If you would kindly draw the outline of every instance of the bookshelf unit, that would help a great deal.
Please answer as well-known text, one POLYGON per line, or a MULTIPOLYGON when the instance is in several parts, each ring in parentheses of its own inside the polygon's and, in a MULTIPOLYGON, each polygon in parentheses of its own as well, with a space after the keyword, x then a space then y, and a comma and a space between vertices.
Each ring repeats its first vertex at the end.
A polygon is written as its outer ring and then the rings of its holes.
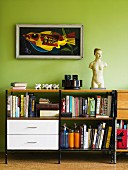
POLYGON ((50 100, 52 103, 52 97, 53 97, 56 102, 59 103, 59 95, 60 91, 58 90, 37 90, 33 89, 21 90, 16 90, 8 89, 10 90, 6 90, 6 112, 5 127, 6 125, 5 131, 6 135, 5 136, 5 162, 7 165, 8 159, 8 151, 53 151, 58 152, 58 161, 59 159, 59 114, 58 117, 23 117, 25 116, 19 117, 11 116, 10 118, 8 115, 8 103, 7 103, 9 94, 10 95, 19 96, 19 99, 21 94, 25 96, 32 93, 33 94, 38 98, 37 101, 38 102, 39 97, 48 96, 52 96, 50 100))
MULTIPOLYGON (((115 133, 115 143, 116 153, 115 151, 116 155, 118 153, 127 153, 128 151, 128 143, 127 139, 128 141, 128 90, 117 90, 116 93, 117 102, 115 103, 117 103, 117 107, 116 107, 117 109, 115 113, 116 113, 115 126, 116 124, 115 130, 116 128, 115 133), (117 128, 117 124, 122 122, 122 120, 124 124, 124 121, 127 127, 127 130, 126 128, 127 133, 126 136, 127 134, 125 141, 126 139, 127 143, 127 146, 124 148, 117 148, 117 140, 118 142, 117 135, 117 130, 120 129, 124 129, 124 127, 121 127, 117 128)), ((122 141, 123 143, 123 138, 122 141)))
MULTIPOLYGON (((64 152, 68 152, 72 151, 74 152, 76 151, 85 152, 89 151, 98 152, 102 151, 107 153, 111 153, 110 156, 111 162, 114 163, 115 163, 116 160, 115 155, 116 157, 115 150, 115 142, 114 144, 115 138, 115 118, 114 114, 115 108, 115 104, 114 100, 115 96, 115 91, 109 90, 96 90, 92 89, 94 90, 61 90, 61 94, 60 99, 66 98, 67 95, 77 97, 75 96, 80 97, 87 98, 90 96, 96 98, 96 96, 98 96, 107 97, 108 95, 112 96, 111 107, 111 116, 109 117, 99 117, 97 119, 94 115, 94 117, 86 116, 88 117, 82 116, 83 117, 76 116, 68 117, 64 117, 60 116, 60 124, 61 126, 66 123, 66 125, 72 129, 73 129, 74 126, 72 125, 75 123, 79 125, 77 126, 81 126, 82 124, 86 124, 88 129, 91 125, 93 130, 94 129, 97 128, 99 124, 105 122, 106 124, 106 126, 111 126, 112 128, 111 139, 114 139, 112 140, 111 140, 109 145, 112 147, 108 148, 101 148, 103 147, 97 148, 92 148, 90 147, 86 148, 79 146, 79 148, 69 148, 71 147, 66 148, 60 147, 60 159, 61 157, 61 153, 64 152)), ((60 130, 60 146, 61 144, 61 128, 60 130)), ((59 107, 62 108, 62 107, 63 106, 59 107)), ((62 102, 61 103, 62 105, 62 102)), ((61 162, 61 159, 60 160, 61 162)))
POLYGON ((111 90, 43 90, 45 89, 39 90, 32 89, 20 90, 16 90, 8 89, 10 90, 6 90, 6 109, 5 126, 6 124, 5 133, 5 162, 7 165, 8 157, 8 151, 14 151, 12 150, 20 151, 24 150, 37 151, 49 151, 47 150, 53 151, 57 151, 58 155, 58 163, 62 162, 61 161, 61 153, 63 152, 67 152, 74 151, 72 152, 78 151, 82 152, 91 151, 96 152, 94 151, 111 153, 110 156, 111 162, 115 163, 116 161, 116 155, 115 142, 116 138, 115 133, 115 112, 116 110, 115 97, 116 92, 111 90), (106 123, 106 126, 111 126, 112 128, 111 139, 112 139, 109 144, 110 148, 80 148, 82 147, 76 148, 62 148, 61 145, 61 134, 62 130, 61 127, 64 123, 71 128, 73 128, 75 122, 78 126, 85 124, 87 124, 87 127, 92 126, 93 128, 97 128, 99 124, 100 123, 104 123, 102 122, 106 123), (16 117, 8 117, 8 111, 7 107, 8 103, 7 103, 9 94, 10 95, 19 95, 24 94, 24 95, 32 93, 36 96, 48 96, 50 99, 50 101, 54 100, 59 103, 59 116, 57 117, 23 117, 23 116, 18 118, 16 117), (111 116, 109 117, 84 117, 75 116, 69 117, 62 117, 61 108, 62 110, 62 98, 67 96, 66 95, 76 96, 85 98, 90 97, 95 97, 99 95, 103 97, 107 97, 108 95, 112 96, 111 112, 111 116), (14 142, 15 140, 20 141, 18 142, 14 142), (27 146, 22 144, 27 143, 27 146), (45 137, 48 136, 48 138, 45 137))

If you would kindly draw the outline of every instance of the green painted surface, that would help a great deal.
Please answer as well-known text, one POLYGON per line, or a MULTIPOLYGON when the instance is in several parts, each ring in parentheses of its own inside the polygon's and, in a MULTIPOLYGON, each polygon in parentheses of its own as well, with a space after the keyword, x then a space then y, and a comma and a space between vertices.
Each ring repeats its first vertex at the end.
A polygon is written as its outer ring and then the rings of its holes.
POLYGON ((107 89, 127 89, 128 85, 127 77, 128 69, 128 22, 127 18, 128 14, 128 1, 126 0, 66 0, 62 1, 58 0, 51 0, 47 1, 43 0, 1 0, 0 3, 0 72, 0 102, 1 100, 0 109, 0 150, 3 151, 4 149, 4 132, 5 102, 5 89, 8 89, 10 86, 10 82, 17 81, 23 81, 28 83, 28 87, 33 88, 35 83, 60 83, 61 87, 61 80, 63 79, 65 74, 79 74, 79 79, 83 79, 83 88, 89 89, 91 80, 92 73, 88 66, 90 62, 94 59, 93 51, 95 47, 101 48, 103 52, 103 60, 107 62, 108 66, 104 71, 105 85, 107 89), (81 60, 18 60, 15 57, 15 24, 84 24, 84 58, 81 60))

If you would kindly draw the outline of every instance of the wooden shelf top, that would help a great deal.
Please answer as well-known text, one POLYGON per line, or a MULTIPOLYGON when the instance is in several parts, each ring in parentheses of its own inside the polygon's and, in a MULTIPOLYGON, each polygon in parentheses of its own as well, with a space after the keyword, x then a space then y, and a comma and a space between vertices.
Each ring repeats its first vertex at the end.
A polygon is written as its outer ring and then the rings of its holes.
MULTIPOLYGON (((59 120, 59 117, 20 117, 18 118, 14 117, 16 118, 8 117, 7 116, 7 120, 59 120)), ((96 120, 94 121, 101 120, 105 120, 103 121, 108 120, 112 120, 112 118, 98 118, 92 117, 94 118, 90 117, 61 117, 61 120, 96 120)))
POLYGON ((59 117, 24 117, 14 118, 8 117, 7 120, 59 120, 59 117))
POLYGON ((33 89, 25 89, 27 90, 20 89, 22 90, 18 89, 18 90, 11 89, 6 90, 9 92, 27 92, 38 93, 43 92, 43 93, 47 92, 48 93, 55 92, 59 92, 59 89, 48 89, 50 90, 44 89, 39 90, 33 89))
POLYGON ((71 92, 84 92, 88 93, 86 92, 91 93, 91 92, 95 93, 93 92, 97 93, 101 92, 99 93, 106 92, 112 92, 112 90, 106 90, 102 89, 104 90, 100 89, 87 89, 73 90, 72 89, 70 90, 71 89, 67 90, 62 89, 61 91, 64 92, 68 92, 66 93, 71 92))
POLYGON ((105 120, 103 121, 108 120, 112 120, 112 118, 102 118, 88 117, 61 117, 61 120, 96 120, 94 121, 101 120, 105 120))
POLYGON ((61 92, 65 93, 63 92, 70 93, 68 92, 72 93, 76 92, 74 93, 80 93, 78 92, 83 93, 81 92, 85 93, 83 92, 90 93, 92 92, 93 93, 101 93, 108 92, 112 92, 112 90, 108 90, 96 89, 97 90, 93 89, 84 89, 76 90, 68 89, 70 90, 59 89, 47 89, 49 90, 45 89, 38 90, 34 89, 25 89, 27 90, 20 89, 22 90, 19 89, 17 90, 11 89, 6 90, 9 92, 34 92, 32 93, 37 92, 37 93, 42 92, 59 92, 61 90, 61 92))

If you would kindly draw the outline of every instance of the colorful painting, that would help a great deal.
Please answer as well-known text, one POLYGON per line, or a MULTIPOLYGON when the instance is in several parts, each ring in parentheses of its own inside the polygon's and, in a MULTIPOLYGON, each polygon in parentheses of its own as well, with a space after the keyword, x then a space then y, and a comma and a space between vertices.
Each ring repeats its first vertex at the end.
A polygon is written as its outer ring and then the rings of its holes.
POLYGON ((81 59, 83 56, 83 26, 81 25, 23 25, 19 24, 21 25, 16 25, 16 58, 26 58, 26 59, 30 58, 34 58, 51 59, 81 59))

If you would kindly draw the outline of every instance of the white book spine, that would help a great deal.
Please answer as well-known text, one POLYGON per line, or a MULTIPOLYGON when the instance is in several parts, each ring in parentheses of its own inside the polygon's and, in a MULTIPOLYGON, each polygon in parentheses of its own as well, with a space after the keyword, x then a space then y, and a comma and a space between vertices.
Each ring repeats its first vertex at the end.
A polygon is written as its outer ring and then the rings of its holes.
POLYGON ((101 134, 99 145, 99 148, 100 150, 102 145, 104 133, 104 129, 102 129, 101 134))
POLYGON ((15 107, 16 100, 16 96, 12 96, 12 117, 16 117, 15 116, 16 105, 15 107))
POLYGON ((66 112, 69 113, 69 96, 67 94, 66 99, 66 112))

